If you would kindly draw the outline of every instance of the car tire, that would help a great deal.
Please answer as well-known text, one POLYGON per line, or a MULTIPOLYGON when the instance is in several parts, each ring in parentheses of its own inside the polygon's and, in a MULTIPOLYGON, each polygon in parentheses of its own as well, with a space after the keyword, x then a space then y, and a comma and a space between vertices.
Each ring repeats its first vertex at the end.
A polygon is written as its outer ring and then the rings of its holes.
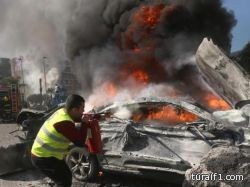
POLYGON ((97 156, 93 154, 89 154, 86 148, 78 147, 73 147, 69 152, 66 158, 66 162, 70 169, 74 178, 80 181, 91 181, 95 179, 98 175, 99 170, 99 166, 97 156))

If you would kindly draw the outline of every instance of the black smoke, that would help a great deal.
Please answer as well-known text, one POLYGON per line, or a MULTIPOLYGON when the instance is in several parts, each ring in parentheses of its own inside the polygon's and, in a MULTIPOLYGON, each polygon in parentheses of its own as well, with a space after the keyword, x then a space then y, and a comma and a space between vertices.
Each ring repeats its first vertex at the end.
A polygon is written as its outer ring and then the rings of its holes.
POLYGON ((171 38, 175 38, 178 34, 182 34, 186 36, 186 40, 190 39, 192 42, 191 46, 186 46, 188 51, 191 47, 196 49, 198 44, 199 44, 205 36, 213 39, 215 43, 228 52, 231 47, 231 41, 232 37, 231 30, 236 23, 233 13, 225 9, 222 5, 222 0, 216 0, 174 1, 143 1, 121 0, 114 1, 108 0, 79 0, 75 5, 75 11, 73 11, 72 19, 69 21, 67 33, 67 42, 66 47, 69 57, 73 58, 76 56, 80 55, 81 51, 90 49, 91 48, 104 45, 108 42, 117 42, 116 38, 118 34, 123 33, 131 22, 130 18, 136 9, 145 4, 163 3, 167 5, 171 4, 175 4, 180 7, 170 15, 163 14, 161 22, 156 36, 165 40, 170 39, 169 45, 173 45, 174 40, 171 38))
POLYGON ((97 47, 103 46, 110 41, 115 42, 112 39, 112 35, 114 31, 116 26, 121 24, 123 18, 129 10, 139 5, 135 1, 131 0, 120 0, 116 1, 108 0, 80 0, 75 3, 75 11, 73 11, 72 19, 69 22, 67 32, 67 37, 66 50, 69 58, 73 58, 80 55, 82 51, 97 47))
MULTIPOLYGON (((152 83, 168 83, 172 81, 179 81, 185 94, 191 95, 196 92, 202 92, 204 89, 202 85, 203 83, 193 60, 191 63, 189 56, 194 55, 203 38, 206 37, 213 39, 214 43, 226 51, 230 51, 232 35, 231 32, 236 23, 233 13, 225 9, 222 4, 222 0, 193 0, 146 1, 124 0, 78 0, 72 13, 67 29, 67 33, 66 51, 69 59, 73 60, 72 64, 75 69, 76 74, 82 83, 82 89, 89 94, 105 80, 109 80, 117 82, 117 76, 122 66, 127 63, 127 57, 131 58, 131 52, 136 45, 142 49, 147 48, 148 44, 153 42, 155 46, 155 50, 144 52, 151 55, 152 63, 156 63, 161 71, 155 73, 153 66, 148 66, 148 64, 143 67, 155 81, 152 83), (128 45, 126 37, 133 23, 133 15, 144 6, 151 6, 155 5, 164 6, 160 17, 160 21, 149 37, 142 37, 143 30, 142 28, 135 26, 137 32, 133 33, 131 45, 128 45), (188 82, 192 82, 192 87, 188 86, 188 82), (161 74, 165 76, 155 76, 161 74)), ((142 66, 140 60, 138 60, 138 66, 142 66)), ((134 59, 140 58, 137 54, 134 59)), ((126 88, 126 83, 122 85, 126 88)))

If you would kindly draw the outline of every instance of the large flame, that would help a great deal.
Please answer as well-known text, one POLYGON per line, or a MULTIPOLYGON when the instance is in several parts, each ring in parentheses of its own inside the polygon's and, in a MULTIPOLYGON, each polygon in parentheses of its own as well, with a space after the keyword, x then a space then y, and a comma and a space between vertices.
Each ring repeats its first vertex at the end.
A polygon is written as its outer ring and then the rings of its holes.
POLYGON ((131 49, 137 51, 141 48, 150 49, 154 49, 155 43, 155 42, 152 38, 152 36, 150 36, 155 29, 160 20, 161 12, 164 7, 165 6, 161 4, 159 5, 153 5, 143 6, 138 9, 133 15, 131 19, 131 23, 128 28, 124 36, 125 36, 125 42, 123 47, 129 49, 131 49))
MULTIPOLYGON (((156 4, 154 5, 145 5, 140 7, 134 14, 131 19, 131 23, 128 28, 124 35, 125 45, 122 46, 124 50, 128 49, 132 51, 132 55, 127 58, 127 62, 125 66, 123 66, 123 73, 126 72, 124 77, 132 77, 136 80, 138 84, 148 85, 149 83, 156 82, 166 82, 167 73, 162 63, 160 63, 154 55, 156 48, 158 45, 157 41, 157 37, 155 37, 155 31, 160 22, 162 16, 164 13, 164 17, 172 16, 178 9, 179 7, 175 5, 170 5, 156 4)), ((202 100, 207 107, 211 110, 225 110, 230 109, 230 106, 222 99, 212 94, 208 94, 204 91, 204 96, 202 100)), ((173 95, 177 95, 174 92, 173 95)))
POLYGON ((143 84, 147 85, 149 81, 149 77, 148 77, 147 73, 141 70, 135 70, 137 71, 133 71, 132 74, 133 78, 137 81, 143 84))
MULTIPOLYGON (((131 21, 127 28, 123 33, 119 33, 119 46, 123 55, 123 64, 118 68, 117 75, 113 80, 109 81, 103 80, 105 81, 102 85, 104 91, 109 99, 110 98, 116 96, 119 91, 124 88, 129 89, 136 89, 136 93, 141 90, 146 88, 151 83, 155 84, 162 83, 167 83, 170 72, 167 71, 165 65, 160 58, 158 58, 156 49, 161 47, 163 41, 159 40, 157 32, 165 25, 158 27, 163 21, 164 19, 168 20, 174 19, 176 14, 178 15, 178 10, 180 7, 176 5, 153 4, 149 5, 145 5, 138 8, 131 17, 130 21, 131 21)), ((168 107, 163 109, 159 112, 152 112, 148 117, 148 119, 157 119, 157 118, 168 121, 176 122, 176 123, 185 121, 190 122, 195 120, 198 118, 190 113, 184 112, 178 113, 173 109, 168 107)), ((201 92, 202 98, 201 104, 207 106, 208 109, 213 110, 225 110, 230 109, 230 106, 222 99, 210 93, 208 95, 206 90, 201 92)), ((166 97, 186 97, 185 93, 180 93, 177 88, 174 88, 172 93, 167 93, 166 97)), ((194 98, 198 95, 194 94, 190 96, 194 98)), ((197 92, 202 91, 197 88, 197 92)), ((131 97, 137 97, 131 94, 131 97)), ((176 80, 174 80, 170 84, 176 80)), ((138 116, 134 118, 140 117, 138 116)))
POLYGON ((160 20, 161 12, 165 6, 161 4, 159 5, 150 5, 141 7, 135 12, 131 18, 131 23, 121 39, 125 43, 120 47, 125 50, 130 50, 130 53, 126 54, 124 59, 126 64, 121 67, 121 73, 122 81, 132 77, 139 85, 146 85, 151 82, 156 82, 165 81, 166 76, 166 72, 162 64, 157 61, 154 56, 155 50, 157 45, 153 35, 153 33, 160 20))
POLYGON ((105 81, 107 82, 104 82, 103 87, 103 89, 106 95, 111 96, 109 97, 114 97, 117 93, 117 88, 115 84, 109 81, 105 81))
POLYGON ((137 24, 138 24, 144 28, 145 28, 145 31, 149 31, 149 29, 155 29, 155 26, 159 23, 159 19, 161 15, 161 12, 165 6, 166 5, 160 4, 152 6, 143 6, 134 14, 133 18, 137 24))
POLYGON ((174 107, 169 105, 169 106, 160 107, 159 110, 155 111, 150 111, 149 113, 145 114, 141 113, 139 114, 134 114, 132 117, 132 119, 138 122, 140 121, 149 120, 156 120, 164 123, 170 125, 180 124, 186 122, 193 122, 197 120, 198 120, 198 116, 182 109, 178 109, 174 107))
POLYGON ((204 99, 210 109, 215 110, 227 110, 231 108, 229 104, 225 101, 222 99, 211 93, 209 93, 205 95, 204 99))

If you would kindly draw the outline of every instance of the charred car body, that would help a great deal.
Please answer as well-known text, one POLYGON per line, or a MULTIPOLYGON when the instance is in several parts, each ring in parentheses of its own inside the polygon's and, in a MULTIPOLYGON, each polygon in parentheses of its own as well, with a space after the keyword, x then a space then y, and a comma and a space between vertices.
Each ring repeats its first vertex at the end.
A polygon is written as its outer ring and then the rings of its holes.
MULTIPOLYGON (((237 128, 228 128, 214 119, 211 114, 199 107, 191 103, 178 100, 159 98, 143 98, 132 101, 116 103, 98 108, 89 113, 96 114, 109 114, 99 121, 103 145, 103 154, 90 157, 86 149, 73 147, 66 159, 68 164, 72 170, 74 177, 80 180, 90 179, 96 175, 99 166, 104 170, 131 173, 144 176, 151 177, 176 183, 181 183, 184 177, 185 171, 198 163, 203 156, 214 146, 221 144, 236 144, 242 142, 244 136, 242 131, 237 128)), ((32 140, 45 120, 55 111, 64 105, 62 105, 45 112, 35 112, 31 110, 25 110, 20 113, 17 121, 26 133, 28 139, 32 140)))

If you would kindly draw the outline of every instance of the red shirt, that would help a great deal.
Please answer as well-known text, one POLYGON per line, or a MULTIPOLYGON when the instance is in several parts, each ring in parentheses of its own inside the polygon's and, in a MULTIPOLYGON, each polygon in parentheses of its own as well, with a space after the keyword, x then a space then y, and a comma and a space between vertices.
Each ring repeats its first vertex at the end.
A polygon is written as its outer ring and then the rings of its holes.
POLYGON ((81 126, 78 130, 76 127, 74 123, 70 121, 61 121, 63 122, 59 122, 55 124, 54 125, 55 129, 64 136, 72 142, 77 146, 84 146, 85 144, 87 133, 87 125, 81 124, 81 126))

